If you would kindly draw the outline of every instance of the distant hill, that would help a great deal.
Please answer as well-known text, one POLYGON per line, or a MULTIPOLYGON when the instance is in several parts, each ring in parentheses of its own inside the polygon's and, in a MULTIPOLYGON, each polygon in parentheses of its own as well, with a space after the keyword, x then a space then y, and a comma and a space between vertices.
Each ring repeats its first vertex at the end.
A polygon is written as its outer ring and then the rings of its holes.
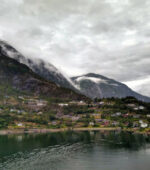
POLYGON ((138 99, 139 100, 147 102, 150 102, 150 98, 148 97, 143 96, 137 93, 132 90, 127 86, 126 85, 121 83, 98 74, 90 73, 85 75, 74 77, 72 77, 72 80, 78 88, 82 94, 83 94, 91 98, 109 98, 113 97, 118 98, 123 98, 128 96, 132 96, 138 99))

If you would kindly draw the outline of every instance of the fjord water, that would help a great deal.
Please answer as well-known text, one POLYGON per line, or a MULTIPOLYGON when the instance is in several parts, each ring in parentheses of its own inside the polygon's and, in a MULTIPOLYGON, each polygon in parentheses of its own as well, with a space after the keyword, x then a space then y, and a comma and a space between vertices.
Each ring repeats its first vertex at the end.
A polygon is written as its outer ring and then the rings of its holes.
POLYGON ((124 132, 60 132, 62 133, 40 134, 8 135, 4 136, 0 136, 0 169, 5 170, 142 170, 150 170, 150 136, 144 135, 135 134, 124 132))

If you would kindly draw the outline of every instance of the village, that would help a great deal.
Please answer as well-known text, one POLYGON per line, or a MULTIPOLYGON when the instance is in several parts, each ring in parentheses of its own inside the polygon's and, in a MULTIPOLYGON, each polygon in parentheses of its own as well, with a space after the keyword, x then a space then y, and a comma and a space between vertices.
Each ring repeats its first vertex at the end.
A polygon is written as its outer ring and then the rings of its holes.
POLYGON ((113 127, 124 129, 131 129, 135 131, 145 131, 150 132, 150 121, 149 104, 147 103, 137 101, 135 98, 115 99, 114 98, 110 99, 102 99, 100 100, 96 99, 93 101, 88 102, 80 101, 55 101, 47 99, 42 99, 38 97, 26 96, 19 96, 15 97, 9 96, 5 96, 0 102, 0 129, 14 129, 47 128, 51 129, 70 128, 83 128, 81 127, 88 128, 109 128, 113 127))

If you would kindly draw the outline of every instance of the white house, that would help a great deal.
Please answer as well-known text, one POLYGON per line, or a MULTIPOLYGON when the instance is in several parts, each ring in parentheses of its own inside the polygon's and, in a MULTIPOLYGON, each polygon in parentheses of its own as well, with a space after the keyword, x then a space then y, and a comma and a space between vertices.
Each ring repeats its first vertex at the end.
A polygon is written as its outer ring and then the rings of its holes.
POLYGON ((106 104, 103 102, 98 103, 101 105, 102 105, 106 104))
POLYGON ((145 128, 148 127, 148 124, 144 122, 142 121, 144 120, 139 120, 140 126, 141 128, 145 128))
POLYGON ((121 112, 117 112, 116 115, 117 116, 121 116, 123 114, 121 112))
POLYGON ((90 126, 94 126, 94 122, 90 122, 89 124, 90 126))
POLYGON ((18 123, 17 125, 18 127, 22 127, 24 125, 22 123, 18 123))
POLYGON ((134 104, 129 104, 126 106, 132 107, 136 107, 136 105, 134 104))
POLYGON ((61 104, 57 104, 62 107, 67 106, 69 105, 64 103, 63 103, 59 103, 61 104))
POLYGON ((141 128, 147 128, 148 126, 148 124, 146 123, 141 123, 141 128))
POLYGON ((139 120, 139 123, 142 124, 143 122, 143 120, 139 120))
POLYGON ((139 106, 140 111, 141 110, 144 110, 146 108, 143 106, 139 106))

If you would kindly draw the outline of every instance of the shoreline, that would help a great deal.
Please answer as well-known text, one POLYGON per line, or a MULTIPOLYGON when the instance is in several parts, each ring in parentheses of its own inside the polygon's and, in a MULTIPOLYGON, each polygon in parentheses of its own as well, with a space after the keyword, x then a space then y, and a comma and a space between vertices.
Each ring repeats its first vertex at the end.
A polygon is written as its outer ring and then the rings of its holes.
POLYGON ((0 130, 0 135, 4 135, 15 134, 13 135, 18 134, 36 134, 53 133, 62 132, 73 131, 77 131, 75 132, 80 131, 119 131, 122 129, 118 128, 61 128, 59 129, 27 129, 29 130, 21 129, 12 129, 0 130))
POLYGON ((131 129, 122 129, 119 127, 110 127, 108 128, 68 128, 52 129, 39 129, 35 128, 26 130, 24 129, 8 129, 0 130, 0 136, 3 135, 9 135, 13 134, 11 135, 24 134, 41 134, 52 133, 63 132, 72 131, 76 132, 81 131, 102 131, 100 132, 105 131, 118 131, 131 132, 137 134, 145 134, 150 135, 150 132, 145 132, 135 131, 131 129))

